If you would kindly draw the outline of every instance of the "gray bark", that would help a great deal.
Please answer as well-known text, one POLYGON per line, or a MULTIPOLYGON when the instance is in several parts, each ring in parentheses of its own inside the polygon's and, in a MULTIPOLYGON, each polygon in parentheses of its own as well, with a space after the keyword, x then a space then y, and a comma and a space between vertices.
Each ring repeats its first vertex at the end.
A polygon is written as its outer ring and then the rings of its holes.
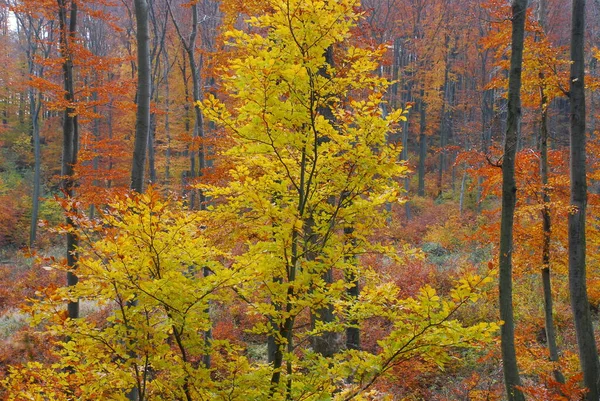
MULTIPOLYGON (((313 347, 316 352, 326 357, 330 357, 339 351, 338 342, 338 333, 328 331, 313 337, 313 347)), ((307 235, 306 243, 309 248, 306 258, 308 260, 314 260, 315 254, 311 248, 316 248, 320 238, 317 238, 317 234, 313 233, 314 220, 312 215, 306 223, 307 229, 306 231, 307 235)), ((312 317, 322 322, 327 323, 333 322, 335 318, 332 304, 328 304, 321 308, 316 310, 312 317)), ((317 112, 321 115, 335 128, 335 118, 330 107, 326 106, 319 106, 317 112)), ((333 47, 329 47, 326 51, 325 58, 325 62, 330 66, 334 66, 333 53, 333 47)), ((331 268, 323 273, 323 280, 328 284, 333 283, 333 273, 331 268)), ((318 73, 326 77, 330 77, 323 66, 318 73)), ((317 143, 325 138, 316 138, 317 143)), ((339 202, 342 202, 343 194, 339 194, 341 195, 339 202)))
POLYGON ((426 114, 425 103, 423 99, 424 94, 421 90, 420 111, 420 123, 419 146, 419 151, 418 174, 418 189, 417 193, 420 197, 425 195, 425 164, 427 153, 427 137, 425 133, 426 121, 426 114))
MULTIPOLYGON (((137 60, 138 65, 137 72, 137 104, 135 136, 132 168, 131 175, 131 189, 139 193, 143 192, 144 188, 144 177, 148 143, 149 139, 150 117, 151 79, 151 70, 150 51, 149 44, 150 40, 149 31, 149 6, 147 0, 134 0, 136 22, 137 60)), ((127 399, 135 401, 144 399, 138 367, 136 365, 136 375, 137 385, 127 393, 127 399)), ((134 299, 130 304, 135 305, 138 301, 134 299)), ((129 357, 134 357, 133 352, 129 357)))
POLYGON ((584 384, 587 389, 586 400, 591 401, 598 401, 600 397, 600 369, 592 322, 589 307, 586 284, 586 233, 585 229, 587 194, 586 169, 586 126, 584 72, 584 40, 585 0, 573 0, 571 43, 570 101, 571 105, 570 120, 571 134, 570 162, 571 176, 571 205, 573 212, 569 214, 569 283, 571 304, 575 325, 581 367, 584 378, 584 384))
MULTIPOLYGON (((192 101, 195 102, 201 100, 201 75, 200 77, 201 64, 197 62, 195 55, 195 51, 198 32, 198 8, 197 3, 192 3, 191 8, 191 30, 188 39, 184 37, 179 25, 173 14, 170 3, 171 2, 167 2, 168 10, 188 59, 192 81, 192 101)), ((200 144, 198 152, 198 168, 196 168, 196 153, 193 149, 189 152, 190 162, 190 170, 189 179, 193 182, 196 177, 204 171, 205 165, 204 145, 200 144)), ((203 115, 199 105, 194 103, 194 110, 195 122, 193 132, 193 146, 199 137, 201 142, 204 135, 204 128, 203 115)), ((194 209, 196 202, 196 190, 192 190, 190 197, 190 206, 194 209)), ((199 196, 198 202, 201 209, 205 208, 205 198, 201 190, 199 196)))
POLYGON ((151 72, 150 53, 149 44, 150 40, 149 31, 149 9, 147 0, 134 0, 137 29, 136 37, 138 50, 137 59, 138 66, 137 71, 138 82, 137 93, 137 108, 135 138, 132 169, 131 176, 131 189, 139 193, 143 192, 144 186, 144 174, 149 133, 150 119, 151 72))
MULTIPOLYGON (((69 103, 65 108, 63 115, 63 145, 61 174, 63 178, 61 182, 61 188, 67 198, 73 197, 75 184, 74 167, 77 161, 78 145, 78 122, 73 105, 75 101, 74 90, 73 65, 71 44, 75 39, 77 23, 77 3, 73 1, 69 3, 65 0, 57 0, 58 6, 59 33, 60 49, 61 56, 64 60, 62 67, 63 72, 64 100, 69 103)), ((67 286, 77 285, 78 279, 74 272, 77 259, 76 249, 77 245, 77 237, 72 233, 68 233, 66 237, 67 247, 67 265, 69 269, 67 273, 67 286)), ((73 319, 79 317, 79 301, 71 301, 68 305, 68 316, 73 319)), ((71 217, 67 215, 66 222, 68 226, 74 225, 71 217)))
MULTIPOLYGON (((553 320, 553 303, 551 285, 550 262, 551 262, 550 253, 552 230, 550 207, 550 200, 548 184, 548 124, 548 100, 544 86, 540 86, 540 109, 541 113, 540 126, 540 170, 542 185, 542 199, 543 203, 542 216, 543 241, 542 252, 542 284, 544 300, 544 312, 546 336, 550 360, 556 363, 559 361, 559 353, 556 338, 556 332, 553 320)), ((542 29, 546 30, 546 0, 540 0, 538 4, 537 17, 542 29)), ((564 383, 565 379, 558 367, 553 372, 556 381, 560 383, 564 383)), ((543 73, 540 73, 540 78, 544 78, 543 73)))
MULTIPOLYGON (((350 326, 346 330, 346 349, 360 350, 360 330, 358 326, 359 322, 357 321, 349 321, 350 326)), ((346 281, 352 285, 347 290, 348 298, 353 301, 357 300, 360 294, 360 290, 358 278, 355 271, 352 269, 347 269, 345 276, 346 281)), ((353 245, 355 245, 356 241, 353 237, 354 229, 352 226, 344 227, 344 233, 347 241, 353 245)), ((345 261, 353 265, 356 263, 356 256, 345 256, 345 261)))
POLYGON ((512 0, 512 22, 511 59, 509 77, 507 126, 502 167, 503 182, 502 187, 502 204, 499 267, 499 294, 500 318, 504 323, 501 328, 501 347, 505 386, 509 401, 525 401, 524 395, 518 388, 521 384, 516 355, 514 340, 514 320, 512 298, 512 263, 514 215, 517 190, 515 179, 515 158, 518 139, 519 121, 521 117, 520 91, 521 87, 521 74, 527 0, 512 0))
MULTIPOLYGON (((33 249, 37 238, 37 225, 39 214, 39 202, 41 186, 41 151, 40 128, 40 115, 42 104, 42 92, 30 86, 28 90, 30 122, 30 126, 34 157, 34 173, 32 189, 32 208, 30 226, 29 246, 33 249)), ((40 39, 40 32, 46 23, 43 18, 34 19, 31 15, 23 16, 16 13, 15 17, 19 26, 25 34, 27 43, 27 47, 25 50, 27 60, 29 76, 43 78, 45 69, 43 64, 36 67, 35 60, 39 55, 40 46, 44 46, 40 39)), ((43 47, 43 59, 47 58, 50 50, 49 46, 43 47)), ((50 23, 48 28, 52 33, 52 23, 50 23)))
POLYGON ((461 182, 459 200, 459 211, 460 215, 462 215, 464 208, 464 199, 466 180, 467 175, 466 170, 466 168, 464 168, 462 177, 461 182))
MULTIPOLYGON (((542 270, 542 282, 544 298, 544 311, 547 342, 551 362, 558 362, 559 356, 556 340, 556 333, 553 320, 553 303, 551 287, 550 264, 550 247, 552 231, 550 208, 550 197, 548 193, 548 150, 547 143, 548 139, 547 122, 547 98, 542 87, 541 92, 542 111, 541 126, 541 162, 542 198, 544 205, 542 211, 543 227, 542 270)), ((565 380, 559 369, 554 369, 555 380, 563 384, 565 380)))

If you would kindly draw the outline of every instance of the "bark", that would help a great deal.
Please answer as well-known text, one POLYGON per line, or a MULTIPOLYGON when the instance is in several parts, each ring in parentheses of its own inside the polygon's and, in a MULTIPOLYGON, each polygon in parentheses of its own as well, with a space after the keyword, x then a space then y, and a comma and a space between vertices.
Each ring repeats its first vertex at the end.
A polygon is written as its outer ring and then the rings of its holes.
MULTIPOLYGON (((196 168, 196 154, 194 148, 198 141, 202 142, 204 135, 204 128, 203 115, 199 105, 194 102, 201 100, 201 78, 200 73, 201 67, 195 57, 195 51, 198 32, 198 7, 196 2, 191 5, 191 30, 188 39, 184 37, 179 24, 173 14, 170 3, 171 2, 167 2, 168 10, 188 59, 192 81, 192 97, 194 111, 195 121, 193 132, 192 148, 189 153, 190 161, 190 171, 189 178, 193 183, 196 177, 204 171, 205 165, 204 146, 200 143, 198 150, 198 168, 196 168)), ((205 208, 205 198, 202 191, 198 191, 199 196, 198 203, 201 209, 205 208)), ((190 197, 190 206, 194 209, 196 202, 196 190, 192 190, 190 197)))
MULTIPOLYGON (((152 28, 152 39, 150 57, 151 71, 151 90, 150 97, 157 106, 160 100, 159 89, 161 81, 165 79, 168 72, 168 64, 163 65, 160 58, 165 51, 165 39, 169 18, 165 15, 162 21, 157 18, 157 14, 154 7, 149 7, 149 21, 152 28)), ((157 183, 156 158, 156 150, 157 114, 151 110, 150 117, 150 125, 148 137, 148 165, 149 179, 150 183, 157 183)))
MULTIPOLYGON (((544 310, 547 344, 551 361, 558 362, 559 356, 556 340, 556 333, 553 320, 553 303, 551 287, 550 264, 550 248, 552 231, 551 227, 550 200, 548 192, 548 150, 547 143, 548 139, 547 122, 547 98, 542 87, 541 89, 541 108, 542 112, 541 119, 541 142, 540 140, 541 160, 542 199, 544 204, 542 212, 543 226, 542 271, 542 282, 544 298, 544 310)), ((561 383, 565 381, 564 377, 558 368, 554 370, 555 380, 561 383)))
POLYGON ((447 104, 450 102, 450 84, 449 79, 450 59, 450 55, 454 50, 449 48, 450 37, 446 34, 445 43, 445 47, 448 48, 444 72, 444 77, 442 106, 440 118, 440 156, 439 161, 437 182, 438 196, 441 196, 442 192, 444 170, 446 169, 446 149, 448 137, 449 115, 449 110, 451 105, 447 104))
POLYGON ((151 78, 150 53, 149 44, 150 40, 149 31, 149 8, 147 0, 134 0, 137 29, 136 37, 138 50, 137 59, 138 64, 137 73, 138 80, 137 95, 137 109, 135 138, 132 169, 131 176, 131 189, 139 193, 143 192, 144 186, 144 173, 146 161, 146 157, 149 135, 150 115, 151 78))
MULTIPOLYGON (((170 94, 169 75, 168 70, 165 76, 165 117, 164 128, 166 139, 165 167, 165 184, 168 186, 170 182, 170 174, 171 152, 171 145, 170 122, 170 94)), ((163 54, 164 56, 165 68, 169 68, 169 58, 168 53, 166 50, 163 54)))
POLYGON ((502 187, 502 206, 500 239, 499 276, 499 294, 500 318, 504 323, 501 328, 501 345, 504 379, 507 395, 509 401, 525 401, 524 395, 518 387, 521 383, 517 362, 514 340, 514 322, 512 298, 512 264, 514 215, 517 190, 515 179, 515 159, 518 137, 519 121, 521 117, 520 91, 521 87, 521 73, 527 0, 512 0, 512 46, 509 79, 508 106, 507 126, 502 167, 503 182, 502 187))
MULTIPOLYGON (((78 122, 74 107, 75 98, 74 93, 73 64, 71 43, 75 40, 77 21, 77 5, 75 1, 69 3, 65 0, 58 0, 58 9, 60 52, 63 59, 63 84, 65 93, 64 98, 67 103, 63 115, 63 147, 61 176, 62 174, 61 188, 68 199, 73 197, 75 184, 74 167, 77 161, 78 145, 78 122)), ((67 286, 77 285, 78 279, 74 272, 76 266, 77 256, 76 252, 77 242, 76 236, 72 233, 68 233, 66 237, 67 247, 67 265, 69 269, 67 273, 67 286)), ((68 312, 69 318, 79 318, 79 301, 71 301, 68 305, 68 312)), ((71 217, 67 215, 66 222, 68 226, 74 225, 71 217)))
MULTIPOLYGON (((196 167, 196 152, 195 147, 198 140, 202 141, 204 134, 204 126, 203 115, 199 105, 196 102, 201 100, 201 63, 197 62, 195 55, 199 21, 198 20, 198 3, 194 2, 191 6, 191 28, 188 40, 184 37, 179 24, 174 15, 171 6, 170 1, 167 1, 168 12, 175 27, 181 43, 185 51, 189 63, 192 80, 192 97, 195 120, 193 132, 192 148, 189 153, 190 161, 190 173, 188 178, 193 184, 198 174, 201 175, 205 167, 204 147, 201 142, 198 150, 198 173, 196 167)), ((190 196, 190 206, 192 209, 196 207, 196 193, 198 193, 198 208, 202 210, 206 210, 205 196, 201 190, 192 189, 190 196)), ((212 341, 212 330, 209 329, 203 333, 204 339, 207 349, 212 341)), ((206 368, 210 368, 211 360, 209 350, 203 357, 203 363, 206 368)), ((205 276, 209 270, 203 268, 205 276)))
MULTIPOLYGON (((548 183, 548 101, 547 95, 544 86, 540 86, 540 98, 541 102, 540 107, 541 114, 540 125, 540 170, 542 185, 542 199, 543 203, 542 216, 543 243, 542 250, 542 283, 544 302, 544 312, 546 336, 550 360, 554 362, 558 365, 559 357, 559 353, 556 340, 556 332, 553 320, 553 303, 551 287, 550 259, 550 250, 552 231, 552 224, 550 210, 550 199, 548 183)), ((542 29, 546 30, 546 0, 540 0, 538 4, 537 17, 542 29)), ((560 383, 564 383, 565 379, 558 367, 553 372, 556 381, 560 383)), ((540 78, 544 78, 543 73, 540 73, 540 78)))
MULTIPOLYGON (((98 155, 95 155, 92 161, 92 167, 94 172, 93 187, 96 188, 99 186, 98 173, 100 158, 98 155)), ((93 135, 95 140, 98 141, 100 140, 100 118, 94 118, 93 125, 93 135)), ((95 212, 95 205, 92 203, 89 208, 89 214, 90 218, 94 218, 95 212)), ((92 101, 95 103, 98 99, 98 95, 96 90, 92 94, 92 101)), ((93 110, 96 115, 98 112, 98 108, 94 103, 93 110)), ((96 81, 98 78, 96 75, 96 81)))
POLYGON ((37 100, 32 88, 29 88, 31 122, 31 129, 34 154, 34 169, 31 218, 29 245, 32 250, 35 246, 37 234, 37 224, 39 216, 40 181, 41 177, 41 151, 40 136, 39 117, 41 105, 41 96, 38 92, 37 100))
MULTIPOLYGON (((149 6, 147 0, 134 0, 136 22, 137 60, 138 65, 137 72, 138 83, 136 98, 137 96, 137 106, 134 149, 131 177, 131 189, 139 193, 143 192, 144 188, 144 176, 148 143, 149 139, 150 117, 151 79, 151 73, 149 23, 149 6)), ((142 390, 141 382, 138 378, 138 384, 126 394, 128 400, 140 400, 144 399, 144 394, 142 390)), ((130 304, 135 305, 138 301, 134 299, 130 304)), ((136 357, 133 353, 129 357, 136 357)), ((135 370, 139 373, 137 366, 135 370)))
MULTIPOLYGON (((408 119, 403 122, 402 129, 402 144, 401 159, 408 162, 408 119)), ((405 212, 406 220, 410 221, 412 217, 410 205, 410 201, 405 201, 405 212)), ((410 194, 409 193, 410 187, 410 178, 407 176, 404 180, 404 190, 406 195, 410 194)))
POLYGON ((584 76, 584 20, 585 0, 573 0, 571 43, 570 101, 571 105, 570 119, 571 133, 570 163, 571 175, 571 205, 572 211, 569 216, 569 283, 571 304, 575 325, 581 367, 584 378, 584 384, 588 391, 585 398, 589 401, 597 401, 600 397, 600 369, 592 322, 589 307, 586 284, 586 233, 585 229, 587 194, 586 169, 586 140, 584 76))
MULTIPOLYGON (((338 340, 338 334, 335 332, 323 332, 322 334, 313 337, 313 347, 316 352, 326 357, 330 357, 339 351, 338 340)), ((335 319, 332 303, 316 310, 312 318, 325 323, 332 323, 335 319)), ((317 244, 320 240, 312 231, 314 223, 312 216, 306 221, 308 237, 305 242, 309 248, 316 248, 317 244)), ((316 112, 321 115, 332 125, 335 126, 335 118, 330 107, 324 106, 320 106, 316 112)), ((333 53, 333 47, 329 47, 326 51, 325 58, 325 62, 330 66, 334 66, 333 53)), ((331 268, 324 272, 322 277, 325 283, 329 285, 333 283, 333 273, 331 268)), ((307 253, 307 260, 314 260, 315 256, 313 249, 309 249, 307 253)), ((325 68, 321 68, 318 73, 328 78, 329 76, 325 68)), ((325 142, 329 139, 320 137, 315 139, 317 144, 325 142)), ((343 194, 339 194, 341 195, 339 202, 342 202, 343 194)))
POLYGON ((427 153, 427 137, 425 133, 426 121, 426 113, 425 104, 423 98, 423 91, 421 91, 420 110, 420 123, 419 146, 419 151, 418 174, 418 189, 417 193, 420 197, 425 195, 425 164, 427 153))
MULTIPOLYGON (((113 136, 113 100, 111 99, 108 104, 108 110, 107 125, 108 137, 112 142, 113 136)), ((108 171, 109 177, 112 175, 113 165, 113 158, 112 154, 108 154, 108 171)), ((112 179, 109 178, 106 184, 107 188, 112 188, 112 179)), ((109 76, 110 78, 110 73, 109 76)))
MULTIPOLYGON (((41 186, 41 151, 40 128, 40 113, 42 105, 42 92, 30 86, 28 91, 29 103, 29 110, 31 121, 31 133, 34 157, 34 172, 32 194, 32 208, 30 226, 29 246, 33 249, 37 238, 37 225, 39 214, 39 202, 41 186)), ((36 76, 42 78, 44 77, 44 65, 40 65, 36 70, 35 59, 38 55, 39 45, 39 31, 44 23, 42 19, 38 19, 35 25, 32 16, 27 16, 27 20, 15 14, 18 24, 21 25, 27 39, 27 47, 25 51, 28 65, 28 71, 30 77, 36 76)), ((50 48, 47 46, 43 54, 44 59, 48 57, 50 48)))
MULTIPOLYGON (((350 326, 346 329, 346 349, 360 350, 360 330, 358 326, 359 322, 355 320, 348 322, 350 326)), ((346 281, 352 285, 347 290, 348 299, 357 300, 360 293, 358 278, 355 271, 350 268, 346 272, 346 281)), ((354 228, 352 226, 344 227, 344 232, 347 241, 355 246, 356 242, 352 236, 354 232, 354 228)), ((356 262, 356 256, 345 256, 345 262, 354 265, 356 262)))
MULTIPOLYGON (((157 178, 156 174, 155 157, 155 140, 157 121, 156 113, 151 113, 150 120, 150 127, 148 137, 148 163, 149 181, 151 184, 156 183, 157 178)), ((158 95, 156 95, 156 100, 158 100, 158 95)))
POLYGON ((464 206, 464 198, 466 182, 467 173, 466 172, 466 168, 464 168, 462 177, 461 182, 459 200, 459 212, 461 216, 463 214, 464 206))

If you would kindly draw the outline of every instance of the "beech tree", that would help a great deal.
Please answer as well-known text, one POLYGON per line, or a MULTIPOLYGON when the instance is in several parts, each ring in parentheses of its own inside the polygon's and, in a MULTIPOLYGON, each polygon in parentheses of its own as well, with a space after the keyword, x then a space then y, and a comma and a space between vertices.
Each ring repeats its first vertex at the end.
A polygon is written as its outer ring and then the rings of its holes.
POLYGON ((32 81, 37 78, 44 79, 45 67, 38 59, 44 60, 48 58, 52 47, 48 44, 52 43, 54 30, 53 21, 48 21, 42 13, 33 14, 24 8, 13 4, 12 8, 19 28, 26 36, 25 51, 30 82, 28 90, 29 111, 34 158, 34 171, 32 197, 32 206, 29 241, 29 247, 33 249, 36 241, 41 191, 41 142, 40 133, 42 101, 42 90, 35 87, 32 81))
MULTIPOLYGON (((76 39, 77 21, 77 5, 75 1, 58 0, 59 39, 60 53, 63 60, 63 81, 65 106, 63 116, 63 128, 62 179, 61 187, 66 198, 74 197, 75 177, 75 166, 77 161, 79 138, 79 126, 75 107, 74 64, 74 43, 76 39)), ((77 256, 77 239, 73 232, 67 232, 66 236, 67 242, 66 256, 68 269, 67 274, 67 284, 73 286, 77 284, 78 279, 74 271, 76 266, 77 256)), ((70 299, 68 309, 70 318, 79 318, 79 302, 70 299)), ((71 217, 67 216, 67 225, 73 225, 71 217)))
POLYGON ((137 107, 133 164, 131 172, 131 189, 141 193, 144 186, 144 177, 150 122, 151 71, 149 41, 150 43, 149 24, 149 6, 147 0, 134 0, 137 31, 136 33, 137 51, 137 59, 138 63, 137 70, 138 83, 137 90, 137 107))
POLYGON ((590 314, 586 280, 586 230, 585 226, 586 218, 587 193, 586 164, 586 119, 584 78, 585 74, 584 46, 585 0, 573 0, 572 6, 571 59, 570 88, 569 92, 571 108, 570 113, 570 131, 571 212, 569 216, 569 282, 571 305, 575 324, 581 369, 583 373, 585 387, 589 390, 585 397, 589 401, 597 401, 600 396, 600 367, 592 322, 590 314))
POLYGON ((512 269, 513 235, 514 215, 517 193, 517 189, 515 181, 515 159, 521 115, 521 103, 520 99, 522 66, 527 0, 512 0, 512 24, 511 59, 509 77, 507 125, 502 166, 502 209, 500 239, 499 274, 499 293, 500 317, 504 323, 501 327, 501 342, 502 358, 506 390, 509 401, 524 401, 523 392, 517 387, 521 385, 514 342, 514 318, 512 294, 512 269))
MULTIPOLYGON (((380 106, 383 102, 386 81, 373 73, 383 49, 374 51, 348 45, 336 48, 349 34, 349 29, 358 17, 353 10, 356 2, 349 0, 332 3, 314 1, 270 2, 270 11, 249 20, 252 28, 268 32, 265 36, 236 31, 228 32, 230 43, 241 55, 231 61, 224 83, 230 98, 229 107, 211 97, 204 103, 205 113, 232 136, 234 147, 227 152, 235 167, 230 173, 234 181, 226 187, 204 186, 207 194, 216 200, 230 200, 215 208, 215 216, 232 236, 234 228, 252 238, 243 254, 236 258, 235 265, 258 277, 236 287, 240 297, 265 319, 254 327, 253 332, 275 337, 275 349, 270 372, 270 397, 295 399, 296 382, 307 382, 297 374, 299 368, 319 382, 319 368, 340 363, 350 351, 329 355, 300 351, 300 344, 324 333, 343 332, 346 327, 359 325, 364 318, 353 313, 361 303, 356 301, 372 289, 364 288, 358 297, 345 295, 353 283, 323 278, 330 270, 358 280, 369 271, 348 257, 366 252, 380 252, 393 257, 394 249, 369 241, 368 233, 385 224, 384 205, 398 198, 397 184, 407 170, 397 161, 401 148, 387 142, 387 136, 404 117, 401 108, 383 117, 380 106), (310 331, 298 328, 308 312, 315 318, 310 331), (316 312, 330 307, 335 311, 333 320, 316 312), (336 55, 335 66, 329 60, 331 48, 336 55), (362 92, 364 100, 352 100, 352 95, 362 92), (351 233, 343 228, 353 226, 351 233)), ((405 348, 394 341, 402 338, 391 335, 387 357, 381 355, 383 371, 395 364, 405 348)), ((356 384, 340 395, 339 399, 349 399, 370 386, 375 379, 363 375, 359 370, 354 377, 356 384)))

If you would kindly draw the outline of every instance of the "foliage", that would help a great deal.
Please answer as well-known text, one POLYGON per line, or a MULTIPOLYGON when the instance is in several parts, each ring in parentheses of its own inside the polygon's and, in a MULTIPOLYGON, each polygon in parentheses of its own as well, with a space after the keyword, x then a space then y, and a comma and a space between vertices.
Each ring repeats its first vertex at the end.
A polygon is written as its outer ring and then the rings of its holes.
POLYGON ((99 221, 87 219, 76 202, 62 202, 76 227, 63 227, 79 236, 77 286, 45 289, 28 308, 35 324, 45 325, 48 341, 54 344, 56 362, 47 366, 38 362, 13 367, 5 383, 13 399, 32 397, 95 399, 123 399, 127 391, 137 387, 141 399, 353 399, 367 399, 376 380, 407 360, 418 360, 444 367, 452 358, 449 350, 480 345, 490 341, 499 327, 493 323, 465 325, 456 319, 457 310, 480 299, 482 288, 492 277, 464 274, 445 297, 426 285, 414 297, 402 298, 400 288, 360 261, 360 254, 376 254, 399 260, 416 252, 373 240, 374 230, 385 225, 385 204, 399 200, 398 180, 404 177, 406 167, 397 161, 401 149, 386 139, 404 117, 401 108, 384 117, 380 109, 387 81, 373 73, 382 50, 343 45, 358 17, 355 0, 336 2, 305 1, 271 2, 269 12, 248 21, 258 33, 231 32, 227 34, 238 55, 230 62, 224 83, 232 100, 228 108, 211 95, 202 105, 205 113, 228 131, 234 145, 226 152, 233 165, 226 185, 202 185, 198 187, 212 200, 207 210, 189 211, 178 200, 165 200, 151 187, 146 194, 121 196, 99 211, 99 221), (316 338, 375 320, 384 321, 389 330, 379 335, 377 350, 338 349, 331 355, 324 355, 311 343, 316 338), (228 318, 227 305, 246 304, 247 334, 264 342, 268 336, 276 341, 275 362, 246 357, 247 345, 219 329, 228 318), (69 320, 63 309, 68 300, 94 302, 101 311, 79 319, 69 320), (356 298, 346 291, 361 284, 356 298), (323 319, 325 309, 332 310, 333 320, 323 319), (214 326, 216 335, 212 339, 206 334, 214 326))

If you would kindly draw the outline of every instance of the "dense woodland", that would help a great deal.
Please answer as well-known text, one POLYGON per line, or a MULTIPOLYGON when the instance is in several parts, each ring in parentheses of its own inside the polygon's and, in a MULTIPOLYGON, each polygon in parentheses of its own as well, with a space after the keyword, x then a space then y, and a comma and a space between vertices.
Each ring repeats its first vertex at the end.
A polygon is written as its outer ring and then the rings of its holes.
POLYGON ((600 43, 600 1, 578 0, 307 0, 1 0, 0 7, 0 398, 8 400, 579 400, 600 400, 600 369, 597 346, 600 299, 600 144, 597 132, 600 43))

